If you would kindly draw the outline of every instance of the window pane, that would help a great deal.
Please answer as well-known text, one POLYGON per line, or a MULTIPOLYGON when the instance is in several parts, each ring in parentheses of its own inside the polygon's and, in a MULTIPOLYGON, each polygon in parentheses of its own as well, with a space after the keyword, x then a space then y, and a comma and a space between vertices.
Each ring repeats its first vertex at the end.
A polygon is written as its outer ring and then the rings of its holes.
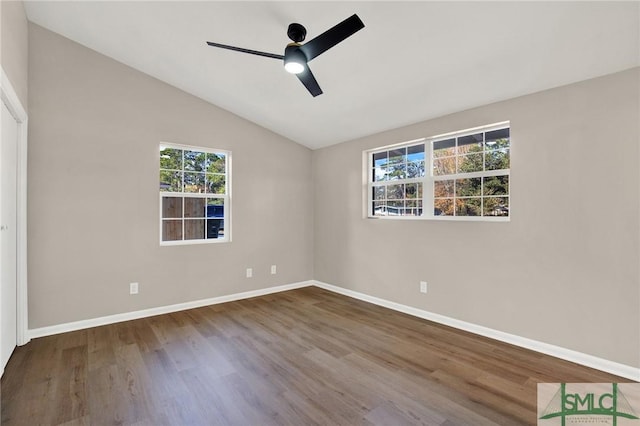
POLYGON ((473 178, 469 179, 460 179, 456 180, 456 197, 481 196, 481 178, 473 178))
POLYGON ((481 198, 464 198, 462 199, 456 199, 456 216, 481 216, 481 198))
POLYGON ((425 159, 425 151, 424 153, 425 146, 422 142, 421 144, 408 147, 407 150, 407 161, 412 162, 424 161, 425 159))
POLYGON ((184 171, 196 171, 201 172, 205 171, 205 167, 207 154, 203 152, 184 150, 184 171))
POLYGON ((224 236, 223 224, 223 220, 219 219, 207 219, 207 234, 206 239, 218 238, 220 236, 224 236))
POLYGON ((485 143, 485 149, 488 151, 496 150, 501 149, 508 149, 510 146, 510 140, 508 139, 496 139, 498 140, 489 141, 485 143))
POLYGON ((433 175, 436 176, 446 175, 455 173, 456 161, 456 157, 449 157, 447 158, 434 159, 433 164, 433 175))
POLYGON ((373 156, 373 163, 374 167, 380 167, 386 165, 388 161, 388 153, 389 152, 385 151, 384 152, 374 153, 373 156))
POLYGON ((389 163, 401 163, 406 161, 406 147, 402 147, 404 148, 400 148, 394 149, 389 151, 389 163))
POLYGON ((458 173, 468 173, 472 172, 483 171, 483 153, 473 153, 472 154, 464 155, 458 157, 458 173))
POLYGON ((226 169, 225 168, 226 157, 224 154, 220 154, 206 153, 206 166, 205 170, 210 173, 219 173, 224 174, 226 169))
POLYGON ((413 178, 424 177, 425 175, 425 162, 423 161, 420 161, 416 162, 411 162, 407 164, 407 177, 409 178, 413 178))
POLYGON ((422 201, 420 200, 409 200, 405 202, 405 215, 414 216, 421 216, 422 214, 422 201))
POLYGON ((387 214, 391 216, 395 216, 402 215, 404 212, 404 202, 402 201, 388 201, 387 204, 387 214))
POLYGON ((497 149, 499 150, 487 151, 485 154, 486 170, 496 170, 509 169, 510 167, 509 149, 497 149))
POLYGON ((182 197, 162 197, 162 218, 182 218, 182 197))
POLYGON ((434 199, 434 216, 453 216, 454 212, 453 205, 453 199, 449 198, 444 199, 434 199))
POLYGON ((483 177, 483 195, 508 195, 509 181, 509 175, 501 176, 483 177))
POLYGON ((404 197, 404 186, 403 184, 400 184, 396 185, 388 185, 387 188, 387 199, 403 199, 404 197))
POLYGON ((184 210, 184 217, 201 218, 205 217, 205 204, 206 200, 203 198, 185 197, 184 202, 185 207, 184 210))
POLYGON ((205 176, 203 173, 185 172, 184 175, 184 192, 191 193, 204 193, 205 187, 205 176))
POLYGON ((396 180, 405 179, 407 176, 407 165, 404 163, 398 163, 396 164, 390 164, 387 169, 387 180, 396 180))
POLYGON ((224 199, 210 198, 207 201, 207 212, 206 217, 211 218, 224 218, 224 199))
POLYGON ((383 186, 377 186, 372 188, 373 194, 373 200, 381 200, 385 199, 385 187, 383 186))
POLYGON ((173 148, 165 148, 161 147, 160 152, 160 169, 178 170, 182 170, 182 150, 173 148))
POLYGON ((465 154, 475 152, 479 152, 483 150, 483 146, 482 144, 483 140, 483 136, 482 132, 477 134, 463 136, 458 138, 458 147, 457 154, 465 154))
POLYGON ((182 192, 182 172, 172 171, 168 171, 160 170, 160 191, 165 192, 182 192))
POLYGON ((444 180, 440 181, 434 181, 434 197, 453 197, 454 193, 454 180, 444 180))
POLYGON ((486 132, 485 137, 485 143, 486 149, 495 149, 509 147, 510 130, 509 128, 505 128, 492 131, 486 132))
POLYGON ((182 240, 182 220, 164 220, 162 223, 162 241, 175 241, 182 240))
POLYGON ((381 216, 386 215, 386 202, 382 201, 377 201, 373 203, 373 215, 377 216, 381 216))
POLYGON ((207 238, 218 238, 218 236, 224 237, 224 219, 225 215, 224 208, 224 199, 218 198, 209 198, 207 201, 207 222, 207 238))
POLYGON ((409 199, 414 199, 416 198, 421 199, 422 197, 422 184, 418 183, 415 183, 411 184, 406 184, 405 186, 405 190, 406 198, 409 199))
POLYGON ((225 175, 207 174, 206 177, 206 192, 214 194, 225 194, 225 175))
POLYGON ((185 233, 184 240, 204 239, 205 221, 204 219, 186 219, 185 222, 185 233))
POLYGON ((485 197, 484 200, 484 209, 483 216, 509 216, 509 199, 505 197, 485 197))
POLYGON ((433 154, 434 158, 438 158, 447 156, 451 156, 455 155, 455 139, 450 139, 438 141, 433 142, 433 154))
POLYGON ((375 182, 381 181, 388 180, 387 175, 387 171, 386 167, 382 167, 384 168, 375 168, 373 171, 373 178, 375 182))

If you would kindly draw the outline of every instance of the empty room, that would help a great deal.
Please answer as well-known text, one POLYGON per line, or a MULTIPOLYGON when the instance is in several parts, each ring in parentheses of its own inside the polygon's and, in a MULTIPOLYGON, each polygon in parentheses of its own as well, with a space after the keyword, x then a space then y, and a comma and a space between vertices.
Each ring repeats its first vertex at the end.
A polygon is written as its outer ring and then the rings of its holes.
POLYGON ((260 1, 1 1, 0 285, 1 425, 251 426, 256 425, 640 425, 640 2, 260 1))

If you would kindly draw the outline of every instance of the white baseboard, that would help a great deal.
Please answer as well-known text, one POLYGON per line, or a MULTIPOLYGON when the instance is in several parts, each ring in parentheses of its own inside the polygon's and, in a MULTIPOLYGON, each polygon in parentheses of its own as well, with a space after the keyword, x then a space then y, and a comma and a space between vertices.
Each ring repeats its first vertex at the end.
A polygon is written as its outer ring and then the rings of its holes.
POLYGON ((206 306, 256 297, 279 292, 306 287, 313 285, 313 281, 305 281, 296 283, 267 288, 211 298, 153 308, 95 318, 67 323, 33 329, 28 330, 28 335, 29 339, 41 337, 116 323, 186 310, 206 306))
POLYGON ((640 368, 633 367, 561 347, 530 339, 459 320, 438 314, 390 301, 318 281, 313 281, 313 285, 337 293, 411 315, 417 317, 493 339, 562 359, 599 370, 635 381, 640 381, 640 368))
POLYGON ((531 350, 552 356, 636 381, 640 381, 640 368, 633 367, 561 347, 507 333, 394 302, 318 281, 312 280, 296 283, 188 302, 107 316, 28 330, 28 339, 41 337, 142 318, 233 301, 255 297, 314 285, 320 288, 431 321, 531 350))

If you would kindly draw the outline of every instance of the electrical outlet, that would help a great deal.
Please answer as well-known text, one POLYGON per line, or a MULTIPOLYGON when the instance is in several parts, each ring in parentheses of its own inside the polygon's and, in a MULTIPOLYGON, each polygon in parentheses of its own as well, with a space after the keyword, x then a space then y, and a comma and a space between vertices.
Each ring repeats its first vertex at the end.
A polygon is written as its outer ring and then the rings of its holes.
POLYGON ((427 282, 425 281, 420 281, 420 292, 423 293, 427 293, 427 282))
POLYGON ((277 266, 275 265, 271 265, 271 274, 275 274, 274 275, 277 273, 277 266))
POLYGON ((253 275, 252 268, 247 268, 246 271, 246 277, 248 278, 252 278, 253 275))
POLYGON ((137 282, 134 282, 130 283, 130 293, 131 295, 138 294, 139 292, 139 285, 137 282))

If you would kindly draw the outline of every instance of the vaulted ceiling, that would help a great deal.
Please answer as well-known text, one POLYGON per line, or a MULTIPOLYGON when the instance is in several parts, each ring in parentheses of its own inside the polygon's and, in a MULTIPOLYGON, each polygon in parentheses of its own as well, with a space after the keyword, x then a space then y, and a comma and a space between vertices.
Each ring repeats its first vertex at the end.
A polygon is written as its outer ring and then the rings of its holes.
POLYGON ((395 2, 363 1, 352 2, 306 1, 295 2, 147 1, 26 1, 25 8, 29 20, 304 145, 314 149, 466 109, 634 67, 640 65, 640 2, 395 2), (285 31, 291 21, 305 25, 309 40, 356 12, 365 24, 365 28, 309 63, 324 93, 314 99, 296 78, 284 71, 281 61, 206 46, 206 40, 280 54, 289 41, 285 31))

